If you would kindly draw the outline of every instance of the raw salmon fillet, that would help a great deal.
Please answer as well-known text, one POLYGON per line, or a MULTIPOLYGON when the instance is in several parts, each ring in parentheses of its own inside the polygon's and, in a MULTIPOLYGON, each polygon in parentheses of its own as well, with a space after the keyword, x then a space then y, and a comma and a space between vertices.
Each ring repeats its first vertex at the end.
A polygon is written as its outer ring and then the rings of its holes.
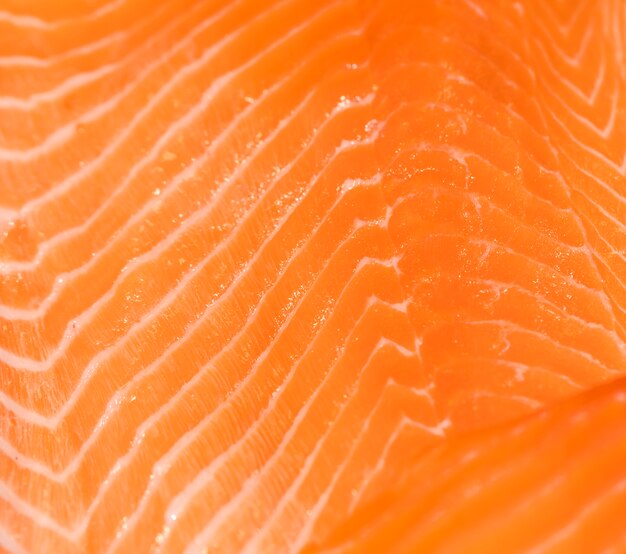
POLYGON ((14 553, 232 553, 413 552, 417 553, 626 552, 626 2, 619 0, 0 0, 0 551, 14 553))

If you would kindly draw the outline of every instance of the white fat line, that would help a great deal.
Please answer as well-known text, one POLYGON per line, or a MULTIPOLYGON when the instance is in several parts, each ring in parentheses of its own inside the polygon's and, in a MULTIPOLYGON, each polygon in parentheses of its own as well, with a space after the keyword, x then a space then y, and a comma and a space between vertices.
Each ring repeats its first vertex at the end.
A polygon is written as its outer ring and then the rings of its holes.
MULTIPOLYGON (((424 108, 431 109, 434 111, 440 110, 454 115, 458 123, 462 133, 466 134, 468 130, 468 126, 467 123, 469 119, 468 115, 464 111, 462 107, 454 107, 446 103, 439 101, 433 101, 423 104, 424 108)), ((446 80, 460 82, 461 84, 468 85, 472 82, 463 78, 459 78, 451 73, 450 75, 446 75, 446 80)))
MULTIPOLYGON (((542 366, 528 364, 500 358, 490 358, 486 356, 472 356, 471 359, 477 362, 481 362, 487 364, 494 364, 512 371, 514 375, 513 377, 514 381, 523 382, 528 373, 540 373, 552 378, 559 380, 568 385, 574 390, 581 391, 585 389, 583 385, 575 381, 568 376, 542 366)), ((460 364, 466 363, 462 360, 454 362, 450 362, 438 365, 437 370, 439 371, 458 368, 460 364)), ((510 347, 509 343, 500 354, 506 353, 510 347)))
POLYGON ((380 172, 370 178, 365 178, 346 179, 341 186, 341 190, 344 194, 349 191, 356 187, 367 186, 375 186, 380 184, 382 180, 382 175, 380 172))
POLYGON ((488 20, 487 14, 481 6, 475 2, 471 0, 464 0, 465 5, 472 11, 475 15, 484 20, 488 20))
POLYGON ((57 30, 63 27, 77 24, 95 21, 116 10, 125 3, 126 0, 112 0, 112 1, 100 6, 89 13, 85 15, 80 15, 76 17, 50 21, 33 15, 28 15, 16 14, 6 10, 0 11, 0 22, 8 23, 16 27, 29 28, 47 31, 57 30))
POLYGON ((557 373, 544 367, 500 359, 496 361, 496 365, 504 366, 514 371, 514 381, 521 382, 525 381, 526 376, 529 372, 536 373, 540 373, 556 379, 572 387, 572 389, 580 391, 586 389, 582 384, 578 383, 568 376, 560 373, 557 373))
POLYGON ((5 525, 0 524, 0 548, 7 552, 9 554, 28 554, 24 548, 16 539, 13 535, 13 531, 4 526, 5 525))
MULTIPOLYGON (((68 479, 69 471, 64 470, 62 473, 55 472, 46 464, 40 461, 25 455, 17 449, 4 437, 0 435, 0 455, 12 460, 19 468, 39 475, 56 482, 61 482, 68 479)), ((71 470, 76 471, 78 464, 71 470)))
POLYGON ((90 43, 76 47, 59 54, 43 58, 27 55, 20 55, 0 56, 0 68, 30 67, 47 68, 70 59, 85 56, 104 48, 113 48, 113 44, 124 40, 144 25, 146 20, 135 21, 135 25, 123 31, 116 31, 102 38, 90 43))
POLYGON ((73 75, 52 89, 46 91, 34 93, 27 98, 0 96, 0 110, 31 111, 45 103, 52 103, 70 94, 70 93, 83 86, 93 82, 111 73, 118 67, 118 63, 112 63, 103 65, 93 70, 86 71, 73 75))
MULTIPOLYGON (((404 314, 408 314, 408 307, 412 301, 411 299, 406 299, 400 302, 390 303, 373 294, 374 295, 369 296, 366 302, 366 307, 370 307, 381 304, 387 305, 394 310, 404 314)), ((396 259, 380 261, 381 260, 373 260, 370 258, 375 263, 379 263, 386 267, 396 267, 397 263, 396 259)), ((410 351, 406 350, 406 355, 404 350, 401 352, 407 356, 410 351)))
POLYGON ((6 482, 0 479, 0 497, 8 503, 17 512, 30 519, 37 525, 45 528, 53 532, 67 540, 73 540, 70 534, 66 528, 40 509, 36 508, 22 498, 11 488, 7 486, 6 482))
MULTIPOLYGON (((226 6, 203 21, 186 34, 184 39, 178 42, 153 62, 145 66, 132 81, 116 94, 75 120, 70 121, 56 130, 36 146, 25 150, 19 150, 0 148, 0 159, 12 162, 28 162, 51 149, 63 147, 68 140, 74 136, 80 126, 94 121, 115 109, 123 98, 130 95, 144 79, 173 58, 198 36, 224 15, 233 10, 241 1, 226 5, 226 6)), ((204 50, 199 58, 184 66, 153 95, 141 110, 137 111, 128 123, 107 145, 100 155, 86 163, 75 173, 38 197, 31 199, 22 206, 21 211, 26 213, 34 205, 40 204, 58 195, 58 191, 64 192, 68 189, 85 174, 90 174, 92 166, 98 166, 130 136, 140 121, 150 114, 154 106, 160 103, 179 82, 203 66, 226 45, 238 38, 256 18, 254 18, 237 29, 204 50)), ((288 1, 282 0, 266 14, 272 13, 279 6, 288 1)))
POLYGON ((397 255, 385 260, 381 260, 377 258, 368 256, 361 258, 357 264, 355 271, 358 271, 372 264, 372 263, 379 264, 386 267, 393 268, 397 275, 400 271, 398 265, 401 260, 402 256, 401 255, 397 255))
POLYGON ((512 394, 498 394, 490 390, 480 389, 474 389, 469 396, 471 400, 478 399, 503 399, 521 404, 528 407, 533 411, 538 410, 546 406, 544 402, 528 396, 520 394, 510 395, 512 394))

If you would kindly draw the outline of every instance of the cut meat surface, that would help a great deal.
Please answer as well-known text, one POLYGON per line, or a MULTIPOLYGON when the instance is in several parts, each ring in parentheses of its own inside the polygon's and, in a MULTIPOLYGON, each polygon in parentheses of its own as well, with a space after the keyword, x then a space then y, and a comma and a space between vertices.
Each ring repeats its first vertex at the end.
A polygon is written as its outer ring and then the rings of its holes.
POLYGON ((557 1, 440 0, 228 1, 64 0, 60 2, 0 0, 0 549, 9 552, 500 552, 626 551, 622 526, 626 470, 622 469, 626 356, 626 8, 621 0, 557 1))

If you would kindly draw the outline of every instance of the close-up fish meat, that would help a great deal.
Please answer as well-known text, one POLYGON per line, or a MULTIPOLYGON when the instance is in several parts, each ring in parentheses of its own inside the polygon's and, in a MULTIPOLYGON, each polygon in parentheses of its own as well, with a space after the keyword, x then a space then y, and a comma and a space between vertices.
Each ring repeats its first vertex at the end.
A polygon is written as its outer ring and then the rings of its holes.
POLYGON ((626 553, 626 0, 0 0, 0 552, 10 554, 298 554, 540 554, 626 553))

